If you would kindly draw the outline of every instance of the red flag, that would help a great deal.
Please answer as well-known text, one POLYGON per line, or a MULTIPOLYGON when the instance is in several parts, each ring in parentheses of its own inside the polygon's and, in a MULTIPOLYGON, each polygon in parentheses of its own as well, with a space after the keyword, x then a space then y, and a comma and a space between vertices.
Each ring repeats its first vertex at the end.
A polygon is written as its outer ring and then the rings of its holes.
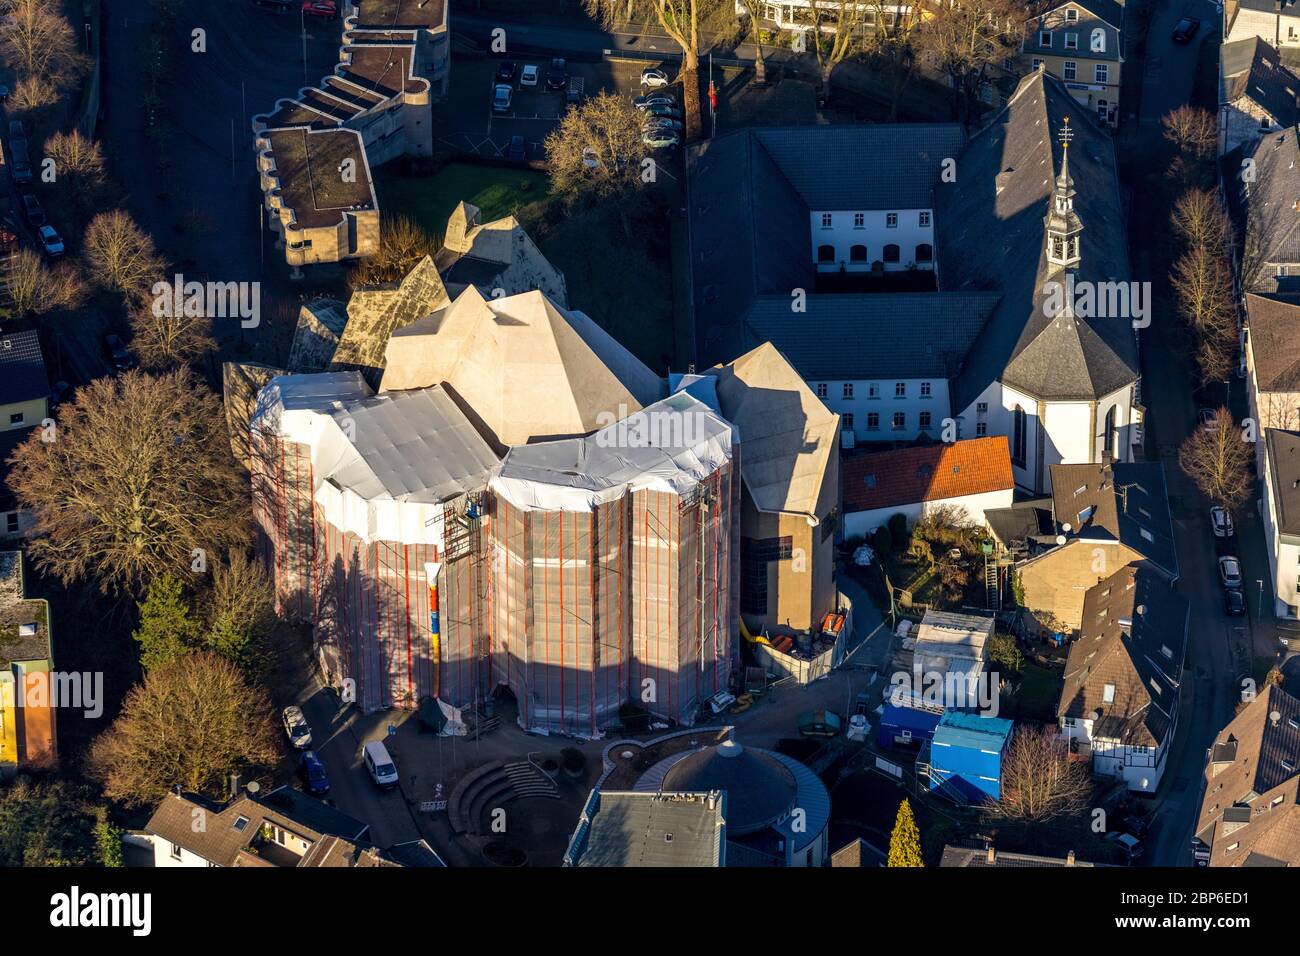
POLYGON ((713 82, 711 79, 708 93, 711 110, 716 111, 717 103, 717 93, 713 82))

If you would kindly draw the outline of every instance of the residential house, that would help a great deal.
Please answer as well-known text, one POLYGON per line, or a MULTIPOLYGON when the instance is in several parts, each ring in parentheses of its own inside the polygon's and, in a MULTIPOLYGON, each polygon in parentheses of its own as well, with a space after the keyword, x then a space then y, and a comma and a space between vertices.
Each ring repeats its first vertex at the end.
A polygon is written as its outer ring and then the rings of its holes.
MULTIPOLYGON (((1261 434, 1268 429, 1300 430, 1300 334, 1300 305, 1277 296, 1247 293, 1245 297, 1246 331, 1244 338, 1244 357, 1250 414, 1261 434)), ((1262 464, 1264 445, 1261 440, 1256 447, 1262 464)))
POLYGON ((1091 755, 1094 775, 1122 779, 1130 790, 1151 794, 1159 785, 1177 725, 1191 604, 1175 592, 1163 574, 1129 565, 1086 591, 1080 637, 1070 647, 1057 713, 1062 729, 1072 748, 1091 755))
POLYGON ((264 795, 244 791, 221 806, 199 797, 171 793, 164 797, 141 833, 132 840, 153 848, 153 867, 369 867, 417 865, 445 866, 427 844, 382 850, 367 842, 370 826, 325 803, 289 787, 280 787, 264 795))
POLYGON ((44 599, 26 598, 21 551, 0 552, 0 775, 8 775, 18 770, 51 768, 58 760, 55 686, 53 680, 53 644, 49 604, 44 599))
POLYGON ((839 419, 813 393, 775 346, 765 343, 730 363, 710 369, 701 377, 716 390, 716 409, 739 430, 742 489, 740 532, 740 612, 753 633, 782 634, 817 630, 824 616, 838 607, 834 547, 839 515, 839 419))
POLYGON ((718 791, 692 793, 670 792, 604 792, 597 789, 592 791, 580 817, 562 864, 569 867, 726 867, 726 794, 718 791))
POLYGON ((1228 43, 1257 36, 1279 49, 1300 46, 1300 7, 1295 0, 1228 0, 1225 11, 1224 21, 1227 26, 1225 39, 1228 43))
POLYGON ((968 711, 947 710, 941 719, 928 746, 924 746, 918 755, 917 766, 930 790, 960 803, 998 801, 1001 795, 1001 766, 1014 729, 1013 721, 968 711))
POLYGON ((1111 127, 1118 124, 1123 62, 1123 34, 1126 8, 1123 0, 1070 0, 1065 3, 1050 7, 1027 21, 1021 52, 1025 67, 1030 70, 1043 70, 1061 79, 1076 101, 1111 127))
POLYGON ((944 845, 940 868, 967 868, 1030 867, 1036 868, 1071 867, 1091 868, 1104 865, 1077 860, 1073 849, 1063 858, 1029 854, 996 851, 990 843, 981 848, 964 847, 944 845))
POLYGON ((1225 174, 1232 174, 1235 188, 1225 185, 1230 209, 1242 235, 1240 254, 1240 284, 1245 292, 1293 297, 1300 292, 1300 218, 1300 149, 1295 128, 1286 128, 1245 143, 1225 158, 1225 174))
POLYGON ((1292 620, 1300 619, 1300 431, 1269 428, 1264 430, 1261 443, 1263 453, 1261 479, 1263 490, 1263 506, 1264 530, 1277 617, 1292 620))
POLYGON ((1220 49, 1219 114, 1219 151, 1221 155, 1273 132, 1295 128, 1300 117, 1300 79, 1282 63, 1279 51, 1257 36, 1222 44, 1220 49))
POLYGON ((904 514, 909 527, 925 516, 941 508, 958 508, 974 526, 984 526, 986 510, 1011 507, 1015 485, 1005 436, 991 436, 854 456, 845 460, 843 467, 844 524, 846 537, 865 536, 887 523, 894 514, 904 514))
POLYGON ((50 386, 37 332, 29 330, 0 334, 0 538, 12 540, 20 538, 31 524, 31 515, 21 512, 3 480, 8 470, 7 461, 11 454, 49 415, 50 386))
POLYGON ((295 97, 278 100, 273 110, 251 117, 268 224, 292 267, 373 255, 379 240, 379 212, 369 169, 401 156, 430 157, 433 151, 432 103, 446 95, 450 62, 448 0, 345 0, 340 63, 315 87, 303 87, 295 97))
POLYGON ((1192 846, 1197 861, 1212 867, 1300 867, 1300 701, 1278 685, 1268 685, 1219 733, 1208 752, 1201 805, 1192 846))
POLYGON ((955 124, 885 124, 740 131, 688 150, 688 206, 697 364, 717 362, 771 338, 833 410, 852 417, 854 438, 931 436, 951 416, 953 437, 1007 436, 1017 486, 1033 494, 1049 491, 1051 464, 1131 459, 1141 436, 1137 330, 1150 305, 1140 284, 1130 283, 1126 233, 1111 132, 1079 106, 1063 82, 1040 70, 1023 78, 1004 110, 967 142, 955 124), (867 299, 897 292, 901 301, 873 305, 867 299), (859 370, 853 366, 860 349, 875 352, 859 370), (989 182, 991 189, 970 189, 968 182, 989 182))
POLYGON ((1053 466, 1053 499, 1054 545, 1016 565, 1022 604, 1021 625, 1039 637, 1079 630, 1084 621, 1084 600, 1087 589, 1124 567, 1134 565, 1155 571, 1172 584, 1179 574, 1163 467, 1159 462, 1086 464, 1053 466))

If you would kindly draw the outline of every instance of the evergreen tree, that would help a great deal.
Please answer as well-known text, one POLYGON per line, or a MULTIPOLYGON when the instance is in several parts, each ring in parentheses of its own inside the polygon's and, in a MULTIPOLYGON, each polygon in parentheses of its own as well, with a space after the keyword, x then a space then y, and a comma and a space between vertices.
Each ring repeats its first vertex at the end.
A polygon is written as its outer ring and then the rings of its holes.
POLYGON ((893 831, 891 835, 887 863, 887 867, 923 867, 919 832, 908 800, 904 798, 899 807, 893 831))
POLYGON ((133 635, 141 648, 141 663, 146 671, 176 661, 190 650, 199 634, 199 623, 193 618, 190 605, 180 581, 170 574, 162 574, 150 584, 145 600, 139 603, 140 625, 133 635))

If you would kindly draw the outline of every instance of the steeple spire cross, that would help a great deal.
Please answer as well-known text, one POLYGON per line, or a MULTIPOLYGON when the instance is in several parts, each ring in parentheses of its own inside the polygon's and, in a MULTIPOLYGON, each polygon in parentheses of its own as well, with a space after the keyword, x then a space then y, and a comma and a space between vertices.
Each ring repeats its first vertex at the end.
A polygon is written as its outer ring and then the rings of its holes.
POLYGON ((1068 149, 1069 143, 1073 138, 1074 134, 1069 125, 1069 117, 1064 117, 1064 125, 1058 132, 1059 141, 1064 149, 1068 149))

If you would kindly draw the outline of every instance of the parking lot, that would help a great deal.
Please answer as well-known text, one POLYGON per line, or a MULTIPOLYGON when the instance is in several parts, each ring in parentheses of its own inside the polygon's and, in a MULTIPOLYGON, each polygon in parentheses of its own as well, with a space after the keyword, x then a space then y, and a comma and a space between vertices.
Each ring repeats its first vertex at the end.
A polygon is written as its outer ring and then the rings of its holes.
MULTIPOLYGON (((457 58, 453 65, 453 79, 448 99, 437 107, 436 120, 443 131, 438 140, 446 147, 492 158, 505 158, 511 137, 523 136, 529 160, 544 160, 542 144, 547 136, 558 124, 567 107, 565 90, 554 91, 546 89, 546 80, 551 68, 549 58, 542 56, 503 56, 484 58, 457 58), (504 112, 494 111, 492 104, 498 70, 504 62, 515 66, 510 108, 504 112), (523 86, 519 82, 522 69, 530 64, 538 69, 537 87, 523 86)), ((641 94, 640 74, 644 68, 661 64, 642 61, 607 60, 598 62, 568 60, 566 65, 568 76, 582 79, 584 99, 605 90, 633 97, 641 94)), ((671 77, 676 67, 671 63, 664 66, 671 77)))

